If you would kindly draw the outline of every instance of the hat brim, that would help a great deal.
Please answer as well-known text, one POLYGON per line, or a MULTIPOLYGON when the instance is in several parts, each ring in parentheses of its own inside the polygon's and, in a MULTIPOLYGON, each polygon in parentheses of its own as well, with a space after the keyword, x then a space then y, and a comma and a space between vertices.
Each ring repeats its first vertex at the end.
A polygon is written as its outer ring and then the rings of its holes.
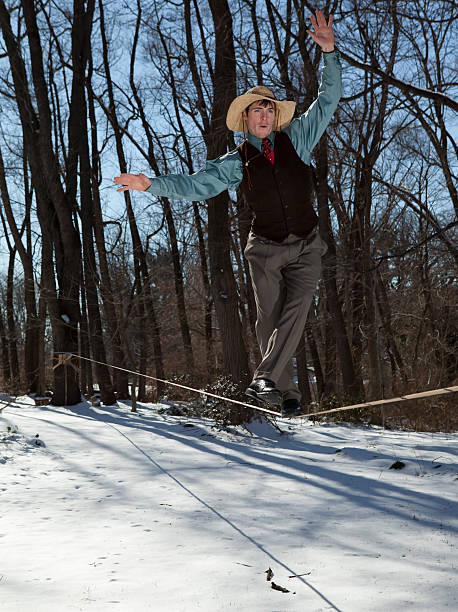
POLYGON ((295 109, 296 103, 292 101, 281 101, 257 94, 249 94, 247 93, 239 96, 233 100, 227 112, 226 123, 227 127, 232 131, 246 132, 247 128, 246 121, 243 120, 242 112, 252 103, 261 100, 267 100, 273 102, 276 108, 276 116, 275 129, 280 130, 288 125, 293 118, 295 109))

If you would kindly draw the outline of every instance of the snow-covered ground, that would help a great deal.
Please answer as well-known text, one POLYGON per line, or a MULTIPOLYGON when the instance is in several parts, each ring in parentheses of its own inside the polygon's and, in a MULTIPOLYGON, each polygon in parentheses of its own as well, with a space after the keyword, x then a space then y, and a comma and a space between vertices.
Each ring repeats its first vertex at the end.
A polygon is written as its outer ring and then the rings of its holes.
POLYGON ((457 610, 458 440, 455 434, 424 434, 339 425, 314 425, 302 420, 276 422, 281 431, 263 421, 227 432, 213 429, 209 421, 159 414, 157 405, 140 405, 138 413, 131 413, 128 404, 97 408, 84 403, 68 408, 34 406, 27 396, 6 407, 0 415, 0 610, 11 612, 121 611, 132 612, 218 611, 269 612, 338 610, 348 612, 380 612, 457 610), (389 469, 397 461, 406 465, 403 469, 389 469), (274 575, 267 581, 269 567, 274 575))

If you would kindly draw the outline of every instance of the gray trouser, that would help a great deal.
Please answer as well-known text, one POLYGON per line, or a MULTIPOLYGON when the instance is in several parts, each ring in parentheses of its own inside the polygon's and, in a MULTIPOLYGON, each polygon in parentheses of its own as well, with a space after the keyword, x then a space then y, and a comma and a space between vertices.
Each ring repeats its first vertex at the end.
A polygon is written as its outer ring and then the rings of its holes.
POLYGON ((249 264, 257 310, 256 333, 262 356, 262 360, 255 372, 254 378, 265 378, 273 381, 286 399, 295 398, 300 400, 300 393, 297 385, 293 379, 293 367, 292 360, 304 329, 307 316, 321 272, 321 259, 328 247, 318 234, 307 239, 302 239, 292 234, 279 244, 250 233, 244 253, 249 264))

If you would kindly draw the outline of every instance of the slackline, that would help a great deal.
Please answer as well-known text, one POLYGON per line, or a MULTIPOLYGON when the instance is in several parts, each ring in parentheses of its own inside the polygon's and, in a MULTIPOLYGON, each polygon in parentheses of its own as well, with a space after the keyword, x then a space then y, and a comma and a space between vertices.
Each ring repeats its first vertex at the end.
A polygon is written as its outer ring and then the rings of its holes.
MULTIPOLYGON (((458 392, 458 385, 420 392, 387 399, 382 399, 371 401, 320 411, 305 413, 293 418, 317 416, 343 411, 364 408, 368 408, 418 399, 426 398, 458 392)), ((198 393, 202 395, 212 397, 239 405, 256 411, 265 413, 280 417, 282 416, 280 412, 271 410, 229 398, 223 397, 201 389, 197 389, 152 376, 140 373, 135 371, 85 357, 73 353, 59 352, 54 355, 65 355, 97 364, 102 365, 159 382, 181 388, 198 393)), ((61 365, 67 365, 63 361, 61 365)))

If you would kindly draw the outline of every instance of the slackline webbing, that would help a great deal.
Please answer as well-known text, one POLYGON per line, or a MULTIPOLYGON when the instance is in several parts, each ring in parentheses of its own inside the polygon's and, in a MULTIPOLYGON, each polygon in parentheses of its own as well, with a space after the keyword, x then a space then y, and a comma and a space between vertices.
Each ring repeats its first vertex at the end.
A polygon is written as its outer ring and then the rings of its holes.
POLYGON ((418 399, 453 393, 458 391, 458 386, 453 386, 405 395, 387 399, 383 399, 365 402, 359 404, 349 405, 337 408, 311 413, 304 414, 304 416, 310 416, 326 414, 346 410, 372 407, 418 399))
MULTIPOLYGON (((411 400, 450 394, 458 391, 458 386, 451 386, 442 388, 415 393, 387 399, 382 399, 355 404, 321 411, 305 413, 297 416, 304 417, 316 416, 354 409, 375 407, 395 403, 403 402, 411 400)), ((257 411, 281 417, 281 413, 257 406, 221 396, 199 389, 193 388, 149 375, 144 374, 124 368, 71 353, 60 352, 55 354, 67 355, 72 357, 112 368, 140 376, 170 385, 229 402, 257 411)))
POLYGON ((102 365, 140 376, 170 385, 209 396, 246 407, 277 416, 281 416, 280 413, 239 401, 224 397, 199 389, 193 388, 149 375, 144 374, 121 367, 112 365, 85 357, 71 353, 67 353, 68 355, 97 364, 102 365))
MULTIPOLYGON (((318 416, 322 414, 329 414, 346 410, 354 410, 360 408, 371 408, 388 404, 394 404, 400 402, 405 402, 410 400, 449 394, 458 392, 458 385, 450 387, 443 387, 440 389, 431 389, 428 391, 423 391, 386 399, 381 399, 348 406, 342 406, 339 408, 332 408, 328 410, 321 410, 317 412, 308 412, 298 416, 310 417, 311 416, 318 416)), ((280 412, 263 408, 218 395, 201 389, 197 389, 152 376, 117 366, 112 365, 73 353, 55 353, 67 355, 95 363, 126 372, 161 382, 170 385, 212 397, 243 406, 259 412, 263 412, 277 416, 281 416, 280 412)))

